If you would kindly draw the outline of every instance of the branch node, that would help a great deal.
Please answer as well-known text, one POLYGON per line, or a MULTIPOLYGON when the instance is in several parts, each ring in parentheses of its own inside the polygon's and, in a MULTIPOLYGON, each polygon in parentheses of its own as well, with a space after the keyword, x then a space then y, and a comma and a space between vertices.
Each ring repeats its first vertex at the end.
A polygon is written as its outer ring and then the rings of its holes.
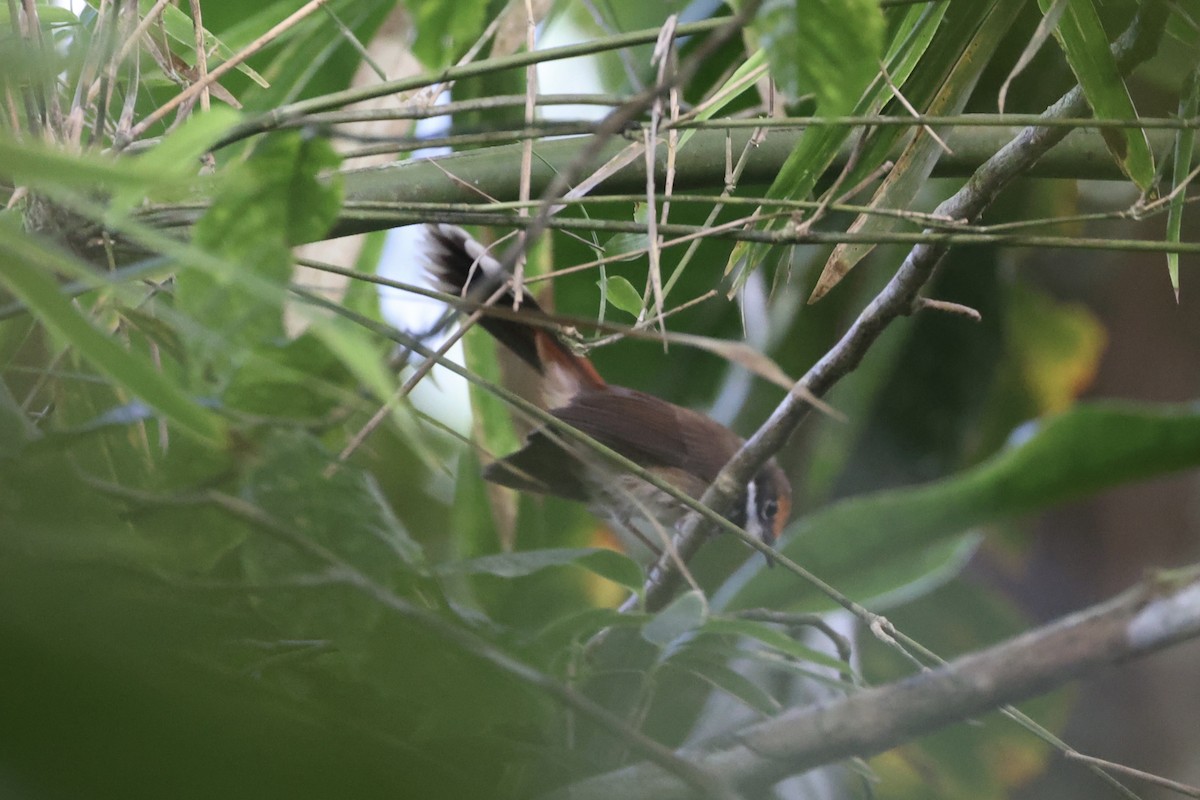
POLYGON ((932 299, 918 295, 914 303, 914 311, 935 310, 967 317, 976 322, 982 322, 982 317, 979 311, 971 307, 961 304, 948 301, 932 299))
POLYGON ((872 634, 883 643, 894 646, 898 646, 894 635, 896 631, 892 623, 884 616, 871 613, 870 618, 869 628, 872 634))

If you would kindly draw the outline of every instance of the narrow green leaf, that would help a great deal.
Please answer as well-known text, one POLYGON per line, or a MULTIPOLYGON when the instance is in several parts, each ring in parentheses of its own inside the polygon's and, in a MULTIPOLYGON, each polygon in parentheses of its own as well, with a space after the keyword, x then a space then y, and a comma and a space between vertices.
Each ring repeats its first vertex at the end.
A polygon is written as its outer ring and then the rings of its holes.
POLYGON ((44 325, 74 347, 101 372, 179 425, 181 429, 213 446, 223 446, 226 436, 226 424, 219 416, 197 403, 149 362, 126 350, 109 334, 95 327, 61 292, 51 276, 57 272, 68 272, 84 268, 71 256, 22 232, 7 219, 0 222, 0 281, 34 313, 44 325))
POLYGON ((36 189, 46 187, 53 189, 65 187, 77 188, 86 185, 93 191, 107 188, 128 187, 136 191, 144 191, 156 187, 167 187, 175 185, 178 179, 177 175, 160 171, 129 158, 116 159, 91 153, 68 153, 63 150, 48 147, 38 142, 16 142, 7 129, 0 132, 0 160, 8 177, 16 184, 30 186, 36 189))
POLYGON ((558 548, 506 553, 484 556, 472 559, 447 562, 438 566, 435 571, 442 575, 484 574, 504 578, 524 577, 553 567, 574 566, 586 569, 627 587, 636 588, 641 586, 643 575, 641 569, 629 558, 612 550, 601 548, 558 548))
MULTIPOLYGON (((959 555, 971 542, 958 540, 962 533, 986 524, 1001 521, 1122 484, 1200 465, 1200 413, 1195 406, 1144 406, 1112 403, 1084 406, 1031 426, 1032 431, 1019 444, 956 476, 922 486, 857 497, 829 506, 798 522, 784 539, 783 552, 840 590, 860 599, 877 595, 898 561, 928 558, 933 566, 959 555), (921 555, 930 547, 932 555, 921 555)), ((814 610, 831 607, 830 601, 783 570, 765 570, 749 562, 713 599, 714 609, 769 607, 791 610, 814 610)), ((903 581, 892 584, 901 590, 903 581)))
MULTIPOLYGON (((1195 128, 1187 128, 1177 131, 1174 151, 1172 181, 1173 195, 1169 205, 1165 239, 1171 243, 1180 243, 1182 218, 1187 195, 1184 185, 1188 178, 1192 167, 1196 134, 1195 128)), ((1194 119, 1200 111, 1200 66, 1187 77, 1182 88, 1179 115, 1182 119, 1194 119)), ((1180 298, 1179 267, 1179 253, 1167 253, 1169 277, 1178 304, 1180 298)))
MULTIPOLYGON (((1059 23, 1056 36, 1093 110, 1098 117, 1136 121, 1138 115, 1127 87, 1112 55, 1107 35, 1092 0, 1068 0, 1068 6, 1059 23)), ((1105 128, 1100 131, 1109 150, 1122 170, 1145 192, 1154 184, 1155 170, 1152 153, 1144 131, 1139 128, 1105 128)), ((1053 0, 1038 0, 1044 14, 1053 6, 1053 0)))
MULTIPOLYGON (((195 37, 192 17, 173 4, 167 4, 162 13, 162 26, 170 39, 179 45, 177 51, 190 61, 194 61, 195 37)), ((209 55, 210 67, 215 57, 223 61, 228 60, 235 52, 209 31, 205 29, 203 33, 206 51, 209 55)), ((261 87, 266 88, 270 84, 243 60, 235 69, 261 87)), ((139 5, 142 14, 146 14, 155 4, 157 0, 140 0, 139 5)))
MULTIPOLYGON (((955 58, 947 58, 945 74, 933 76, 933 86, 919 88, 920 95, 930 97, 919 107, 927 116, 961 114, 981 75, 1003 38, 1007 34, 1022 8, 1020 3, 995 3, 975 30, 962 39, 964 45, 955 58)), ((870 208, 912 208, 914 200, 925 186, 934 167, 944 152, 944 142, 936 139, 929 128, 921 127, 917 132, 871 199, 870 208)), ((843 243, 834 247, 808 302, 819 300, 876 246, 870 243, 843 243)), ((903 223, 897 216, 863 213, 850 225, 849 232, 869 235, 893 231, 903 223)), ((848 180, 852 186, 855 182, 856 174, 848 180)))
MULTIPOLYGON (((759 78, 766 74, 768 64, 765 50, 759 48, 728 78, 724 84, 707 99, 695 117, 699 122, 710 119, 747 92, 753 90, 759 78)), ((686 129, 680 137, 678 147, 682 150, 698 129, 686 129)))
POLYGON ((776 652, 801 661, 809 662, 841 671, 851 670, 851 665, 835 657, 807 645, 775 625, 752 620, 728 618, 714 618, 706 622, 702 632, 706 634, 718 634, 742 636, 754 640, 776 652))
MULTIPOLYGON (((851 133, 850 127, 823 125, 807 129, 769 189, 767 195, 770 199, 803 199, 808 197, 851 133)), ((884 59, 893 84, 903 86, 921 59, 942 22, 948 3, 933 3, 905 9, 884 59)), ((756 267, 770 251, 770 246, 759 243, 739 243, 732 251, 726 271, 730 272, 736 267, 740 269, 739 281, 756 267)), ((891 98, 891 88, 878 76, 853 108, 853 114, 874 113, 891 98)), ((876 169, 885 155, 859 159, 863 167, 869 171, 876 169)), ((763 225, 765 230, 776 230, 785 223, 779 220, 771 220, 763 225)))
POLYGON ((725 664, 713 659, 685 658, 672 659, 670 664, 673 668, 685 670, 701 680, 708 683, 766 717, 774 715, 782 709, 782 704, 752 680, 725 664))

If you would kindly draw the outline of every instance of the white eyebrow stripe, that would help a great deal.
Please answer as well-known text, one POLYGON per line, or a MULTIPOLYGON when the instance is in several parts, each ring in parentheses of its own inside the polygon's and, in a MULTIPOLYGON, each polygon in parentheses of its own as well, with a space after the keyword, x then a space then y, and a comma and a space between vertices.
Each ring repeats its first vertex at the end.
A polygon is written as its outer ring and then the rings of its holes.
POLYGON ((744 526, 746 531, 757 538, 762 538, 763 529, 757 511, 757 493, 758 489, 756 480, 752 479, 747 486, 745 513, 745 521, 744 526))

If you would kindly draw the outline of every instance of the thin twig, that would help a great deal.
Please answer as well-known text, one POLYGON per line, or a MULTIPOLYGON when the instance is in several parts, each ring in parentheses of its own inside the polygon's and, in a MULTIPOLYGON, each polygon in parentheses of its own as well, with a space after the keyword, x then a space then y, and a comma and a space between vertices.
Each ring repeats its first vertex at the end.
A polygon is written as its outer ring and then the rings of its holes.
POLYGON ((1200 788, 1195 787, 1127 766, 1107 760, 1086 755, 1073 750, 1069 750, 1063 754, 1065 758, 1109 771, 1118 772, 1170 790, 1188 797, 1200 798, 1200 788))
MULTIPOLYGON (((130 141, 138 138, 148 129, 181 104, 195 97, 219 79, 317 10, 330 0, 310 0, 310 1, 207 74, 180 92, 149 114, 130 131, 130 141)), ((118 149, 129 143, 117 143, 118 149)))

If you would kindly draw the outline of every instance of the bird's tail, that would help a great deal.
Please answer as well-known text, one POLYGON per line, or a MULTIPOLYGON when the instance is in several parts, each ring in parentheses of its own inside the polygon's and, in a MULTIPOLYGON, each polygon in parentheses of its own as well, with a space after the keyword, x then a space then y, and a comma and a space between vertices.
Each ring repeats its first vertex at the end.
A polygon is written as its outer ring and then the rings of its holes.
MULTIPOLYGON (((500 291, 492 306, 498 309, 512 309, 515 303, 510 277, 485 247, 461 228, 446 224, 429 224, 427 228, 430 245, 429 256, 429 272, 442 291, 484 303, 500 291)), ((553 367, 578 388, 599 388, 606 385, 589 360, 573 352, 555 331, 543 325, 532 324, 513 317, 485 314, 478 323, 498 341, 543 376, 553 367)), ((519 314, 545 316, 539 304, 526 292, 520 306, 519 314)))

